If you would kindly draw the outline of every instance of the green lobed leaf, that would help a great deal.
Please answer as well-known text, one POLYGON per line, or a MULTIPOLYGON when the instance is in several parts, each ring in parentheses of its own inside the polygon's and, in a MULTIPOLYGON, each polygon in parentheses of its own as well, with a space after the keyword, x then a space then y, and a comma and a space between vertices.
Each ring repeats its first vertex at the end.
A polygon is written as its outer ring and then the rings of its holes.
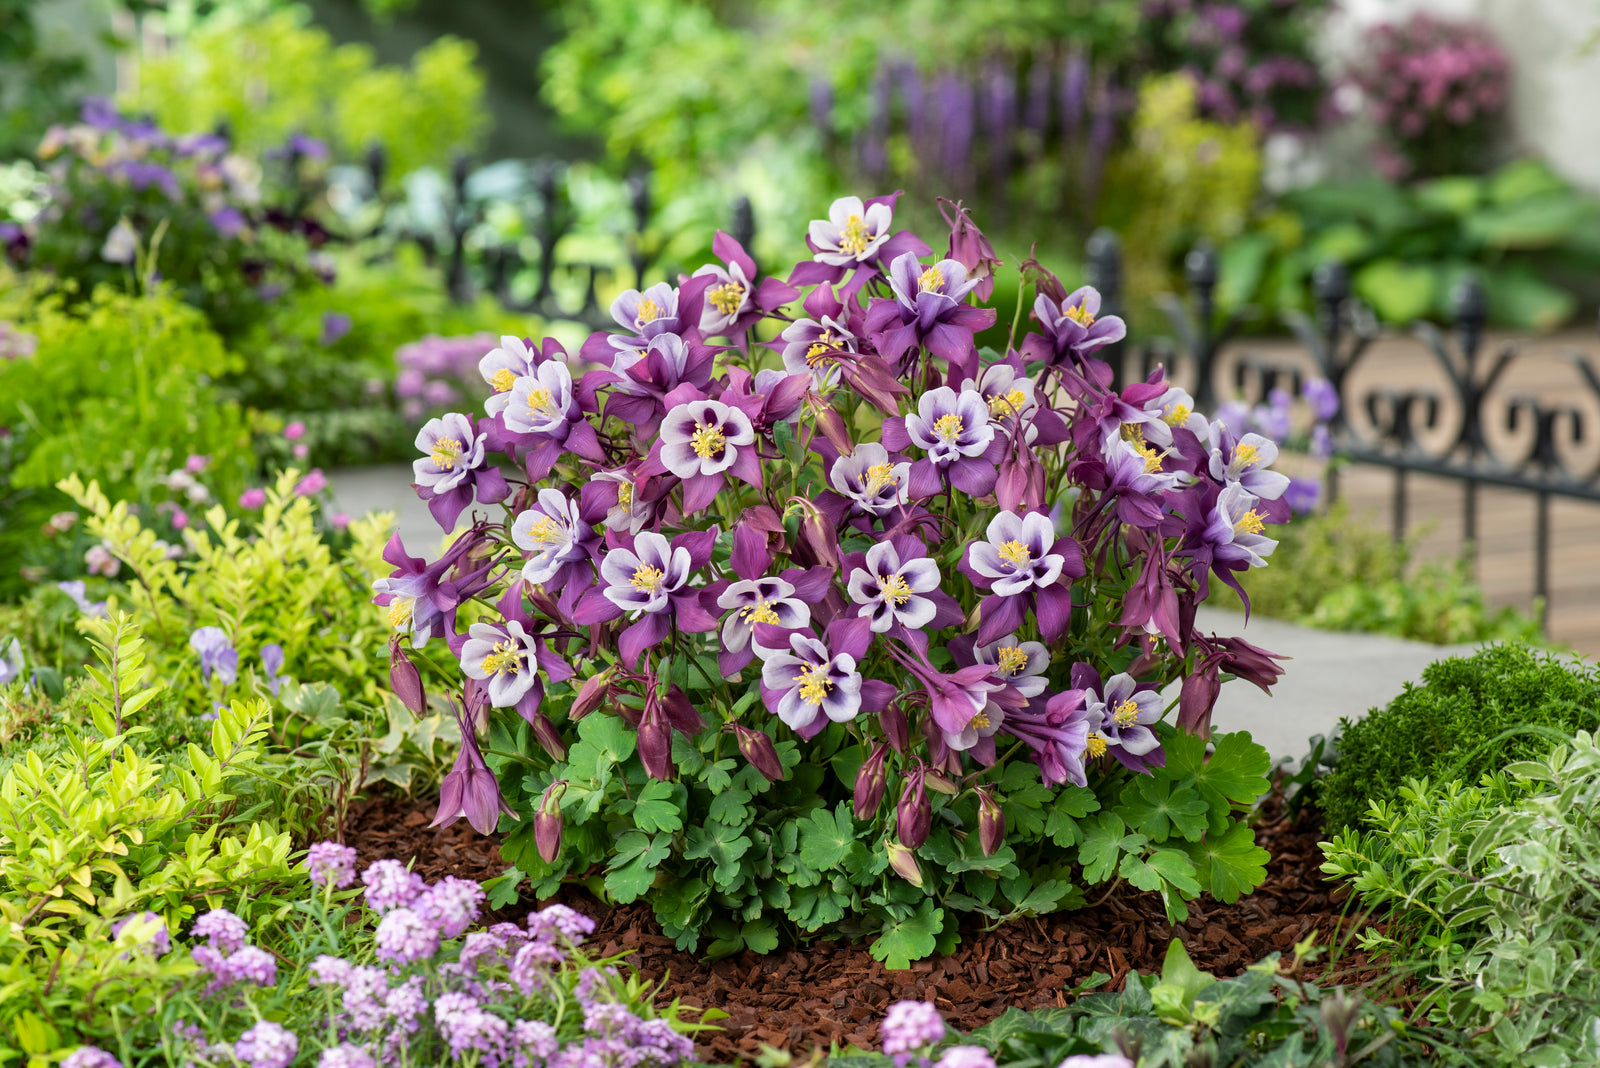
POLYGON ((828 871, 842 864, 856 843, 852 814, 845 802, 840 802, 833 814, 820 807, 798 822, 800 859, 807 865, 820 871, 828 871))
POLYGON ((1268 851, 1256 845, 1253 830, 1245 823, 1235 821, 1220 835, 1211 832, 1200 843, 1182 843, 1181 847, 1194 862, 1198 879, 1219 902, 1231 904, 1266 880, 1265 864, 1271 859, 1268 851))
POLYGON ((638 792, 633 813, 635 825, 641 831, 674 833, 683 828, 682 807, 688 794, 682 785, 652 779, 638 792))
POLYGON ((933 899, 924 899, 916 911, 900 920, 893 920, 885 925, 880 935, 869 947, 870 955, 889 969, 898 970, 910 967, 911 963, 931 955, 936 950, 938 935, 944 922, 944 911, 934 905, 933 899))
POLYGON ((1123 789, 1117 811, 1131 828, 1146 835, 1154 842, 1164 842, 1174 830, 1188 840, 1197 842, 1204 833, 1209 823, 1209 806, 1194 787, 1185 783, 1176 784, 1165 776, 1138 776, 1123 789))

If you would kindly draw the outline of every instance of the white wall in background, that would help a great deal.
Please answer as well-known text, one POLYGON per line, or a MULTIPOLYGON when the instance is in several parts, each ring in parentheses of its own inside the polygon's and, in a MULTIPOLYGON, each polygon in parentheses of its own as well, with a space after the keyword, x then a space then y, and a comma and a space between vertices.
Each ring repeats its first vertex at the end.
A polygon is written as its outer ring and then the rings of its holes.
POLYGON ((1348 56, 1358 44, 1360 28, 1377 22, 1399 20, 1420 9, 1445 17, 1478 19, 1492 28, 1509 57, 1512 67, 1511 126, 1516 146, 1541 156, 1572 181, 1600 193, 1600 0, 1343 0, 1328 35, 1330 57, 1348 56))

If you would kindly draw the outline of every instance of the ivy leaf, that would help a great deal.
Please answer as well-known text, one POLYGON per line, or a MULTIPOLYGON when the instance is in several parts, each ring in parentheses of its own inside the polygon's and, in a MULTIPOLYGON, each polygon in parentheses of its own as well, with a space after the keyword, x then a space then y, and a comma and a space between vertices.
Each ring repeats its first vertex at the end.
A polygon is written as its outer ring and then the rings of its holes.
POLYGON ((900 920, 887 923, 879 937, 869 947, 870 954, 888 969, 897 970, 909 968, 912 962, 930 956, 937 948, 937 937, 943 925, 944 911, 934 906, 932 898, 925 898, 915 912, 900 920))
POLYGON ((644 895, 654 882, 658 865, 670 854, 670 835, 658 835, 653 838, 640 831, 627 831, 617 839, 616 852, 610 863, 604 880, 607 890, 621 903, 629 903, 644 895))
POLYGON ((1173 780, 1164 776, 1139 776, 1124 788, 1118 810, 1128 825, 1156 842, 1164 842, 1174 830, 1190 841, 1198 841, 1209 826, 1209 806, 1194 788, 1186 783, 1174 784, 1173 780))
POLYGON ((639 791, 633 815, 635 824, 641 831, 674 833, 683 828, 681 805, 687 793, 681 785, 652 779, 639 791))
POLYGON ((821 872, 835 868, 845 860, 855 842, 853 817, 843 801, 833 814, 824 808, 815 810, 799 822, 800 841, 799 848, 801 861, 821 872))
POLYGON ((1194 862, 1200 882, 1208 887, 1213 897, 1224 904, 1231 904, 1266 880, 1265 864, 1271 859, 1268 851, 1256 845, 1253 831, 1246 823, 1234 821, 1223 834, 1208 833, 1204 841, 1197 843, 1183 843, 1181 847, 1194 862))

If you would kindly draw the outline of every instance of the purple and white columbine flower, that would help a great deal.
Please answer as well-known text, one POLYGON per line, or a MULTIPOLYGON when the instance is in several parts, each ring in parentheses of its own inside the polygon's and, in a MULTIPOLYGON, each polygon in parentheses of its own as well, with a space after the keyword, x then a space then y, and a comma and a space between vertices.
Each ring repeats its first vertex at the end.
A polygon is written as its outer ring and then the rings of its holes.
POLYGON ((679 290, 666 282, 660 282, 642 292, 630 289, 618 296, 610 308, 611 315, 630 335, 610 335, 610 345, 619 352, 643 348, 649 340, 664 333, 677 333, 679 329, 679 290))
POLYGON ((1278 542, 1264 535, 1264 516, 1256 509, 1259 499, 1237 482, 1230 482, 1221 491, 1203 534, 1203 540, 1211 546, 1214 561, 1226 565, 1243 562, 1252 567, 1266 566, 1265 557, 1271 555, 1278 542))
POLYGON ((1002 727, 1005 732, 1027 743, 1045 784, 1053 786, 1067 781, 1086 787, 1087 777, 1083 762, 1091 729, 1090 716, 1084 704, 1084 692, 1075 688, 1051 696, 1041 709, 1036 699, 1026 710, 1010 712, 1002 727))
POLYGON ((827 220, 811 220, 807 234, 815 249, 814 260, 832 266, 855 266, 872 260, 889 236, 889 230, 892 220, 892 209, 889 204, 880 202, 867 207, 859 197, 847 196, 835 200, 830 206, 827 220))
POLYGON ((958 394, 950 387, 942 386, 925 392, 919 399, 917 412, 904 416, 903 435, 895 430, 892 422, 885 424, 883 437, 885 446, 897 448, 902 437, 927 452, 927 460, 913 466, 911 496, 921 499, 936 494, 940 487, 937 472, 946 472, 953 485, 974 496, 989 492, 993 487, 995 468, 988 455, 995 440, 995 429, 990 419, 988 404, 976 390, 967 390, 958 394))
POLYGON ((537 676, 537 643, 519 621, 512 619, 499 624, 475 623, 470 626, 468 638, 461 647, 460 658, 463 671, 469 678, 487 682, 487 692, 492 707, 515 707, 526 716, 536 708, 543 695, 537 676), (531 700, 533 706, 524 713, 522 705, 531 700))
POLYGON ((602 496, 607 510, 603 522, 606 529, 622 534, 635 535, 654 522, 655 502, 640 499, 635 476, 625 468, 615 470, 596 472, 581 495, 586 502, 591 493, 602 496))
POLYGON ((871 516, 882 517, 908 505, 911 463, 893 461, 887 449, 879 443, 869 442, 858 445, 852 454, 839 456, 830 469, 830 482, 834 489, 851 501, 857 510, 871 516))
POLYGON ((414 446, 425 455, 413 461, 414 481, 417 486, 426 488, 436 494, 445 494, 461 485, 484 460, 485 444, 468 417, 459 413, 449 413, 445 416, 429 420, 418 433, 414 446))
POLYGON ((838 384, 842 373, 836 361, 827 354, 834 351, 858 352, 858 341, 844 324, 832 317, 824 315, 821 319, 801 318, 788 325, 781 334, 781 339, 786 343, 782 354, 784 369, 793 374, 808 373, 812 375, 815 389, 820 393, 838 384))
POLYGON ((1132 756, 1144 756, 1159 747, 1159 740, 1150 726, 1161 718, 1163 702, 1158 691, 1153 689, 1140 689, 1131 674, 1119 673, 1105 682, 1103 695, 1093 688, 1085 689, 1084 696, 1092 729, 1086 744, 1091 757, 1102 755, 1110 747, 1120 748, 1132 756))
POLYGON ((1052 351, 1044 354, 1031 351, 1030 356, 1045 358, 1048 363, 1058 363, 1069 355, 1083 357, 1105 346, 1121 340, 1126 336, 1126 325, 1119 316, 1100 316, 1101 296, 1094 287, 1084 286, 1076 290, 1059 304, 1045 294, 1039 294, 1032 311, 1040 323, 1052 351))
POLYGON ((878 298, 871 303, 865 321, 865 330, 873 339, 880 353, 904 372, 907 358, 915 356, 921 345, 974 378, 978 371, 974 334, 995 324, 997 311, 964 303, 980 280, 968 278, 966 268, 957 260, 944 259, 924 269, 914 252, 898 255, 891 264, 888 275, 894 299, 878 298))
POLYGON ((704 265, 693 273, 695 277, 710 276, 715 280, 706 291, 699 326, 701 334, 707 337, 727 335, 739 319, 748 317, 753 309, 753 283, 738 260, 732 260, 724 267, 713 264, 704 265))
POLYGON ((1278 445, 1271 439, 1255 433, 1245 433, 1236 442, 1226 428, 1218 423, 1213 429, 1213 442, 1209 459, 1209 472, 1217 482, 1237 484, 1256 497, 1267 500, 1275 500, 1281 497, 1289 484, 1289 478, 1281 473, 1265 470, 1279 457, 1278 445))
POLYGON ((668 607, 670 595, 686 587, 692 568, 690 553, 686 546, 673 547, 666 537, 656 532, 646 532, 638 535, 631 550, 624 547, 613 548, 602 557, 600 569, 602 579, 607 583, 604 596, 623 611, 634 613, 630 618, 663 611, 668 607))
POLYGON ((724 650, 730 653, 741 653, 750 646, 753 629, 758 622, 793 630, 805 627, 810 621, 810 609, 806 603, 795 598, 796 587, 779 576, 734 581, 717 598, 718 607, 729 613, 722 626, 721 636, 724 650))
POLYGON ((517 378, 501 408, 507 430, 520 434, 563 435, 569 423, 581 415, 574 393, 573 377, 567 365, 559 360, 549 360, 541 363, 528 374, 517 378))
POLYGON ((847 583, 850 598, 859 606, 856 615, 870 620, 870 629, 875 633, 884 633, 897 623, 912 631, 919 631, 934 620, 939 608, 934 600, 920 595, 937 590, 941 577, 934 561, 926 556, 909 557, 903 561, 892 540, 874 544, 865 554, 864 567, 853 570, 847 583))
POLYGON ((1019 641, 1014 633, 990 643, 975 645, 973 652, 974 662, 995 665, 995 675, 1026 697, 1037 697, 1043 694, 1048 684, 1044 674, 1050 663, 1050 655, 1044 643, 1029 641, 1019 641))
POLYGON ((494 391, 485 401, 485 410, 491 416, 501 413, 511 402, 511 392, 518 379, 533 375, 538 362, 537 349, 530 349, 523 339, 507 335, 502 337, 500 347, 492 350, 482 357, 478 365, 479 373, 494 391))
POLYGON ((521 578, 531 586, 550 582, 566 565, 587 559, 588 554, 582 543, 591 538, 592 530, 580 517, 578 503, 569 500, 558 489, 544 488, 539 491, 537 503, 516 517, 511 532, 514 543, 530 555, 525 560, 521 578))
POLYGON ((763 661, 761 680, 762 695, 767 707, 792 729, 808 737, 821 730, 826 721, 845 722, 854 719, 861 709, 863 678, 858 670, 856 657, 848 653, 833 654, 824 642, 807 634, 791 634, 787 650, 770 650, 757 645, 757 651, 763 661))
POLYGON ((998 596, 1014 596, 1051 585, 1059 580, 1066 562, 1065 556, 1051 551, 1058 539, 1048 514, 1034 511, 1022 517, 1008 510, 996 514, 986 528, 985 541, 972 543, 967 550, 971 568, 989 581, 990 589, 998 596))
POLYGON ((692 400, 673 407, 662 422, 657 450, 651 454, 665 470, 683 480, 683 512, 687 515, 703 509, 725 485, 726 475, 731 474, 758 488, 762 484, 759 458, 754 448, 755 436, 749 417, 741 410, 713 400, 692 400))
POLYGON ((1211 441, 1211 428, 1204 415, 1194 410, 1194 398, 1184 389, 1175 386, 1169 388, 1149 405, 1159 418, 1138 425, 1143 438, 1158 448, 1169 449, 1173 446, 1173 430, 1179 427, 1190 430, 1203 446, 1211 441))
POLYGON ((214 672, 225 685, 232 685, 237 679, 239 658, 225 631, 216 626, 206 626, 197 629, 190 635, 189 644, 199 655, 202 678, 207 681, 214 672))

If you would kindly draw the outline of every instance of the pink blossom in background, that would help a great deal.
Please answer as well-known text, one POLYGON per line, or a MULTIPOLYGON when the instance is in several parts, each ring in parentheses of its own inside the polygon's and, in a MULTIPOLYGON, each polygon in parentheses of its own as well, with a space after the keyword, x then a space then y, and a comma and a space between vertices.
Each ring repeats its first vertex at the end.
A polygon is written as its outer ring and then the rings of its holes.
POLYGON ((298 420, 288 424, 284 429, 283 436, 290 441, 297 441, 304 437, 306 431, 306 427, 303 421, 298 420))
POLYGON ((259 487, 255 487, 245 491, 238 499, 239 506, 248 510, 260 509, 266 502, 267 497, 265 489, 259 487))
POLYGON ((313 469, 310 473, 303 477, 295 487, 293 493, 298 496, 312 496, 321 492, 328 486, 328 481, 321 469, 313 469))

